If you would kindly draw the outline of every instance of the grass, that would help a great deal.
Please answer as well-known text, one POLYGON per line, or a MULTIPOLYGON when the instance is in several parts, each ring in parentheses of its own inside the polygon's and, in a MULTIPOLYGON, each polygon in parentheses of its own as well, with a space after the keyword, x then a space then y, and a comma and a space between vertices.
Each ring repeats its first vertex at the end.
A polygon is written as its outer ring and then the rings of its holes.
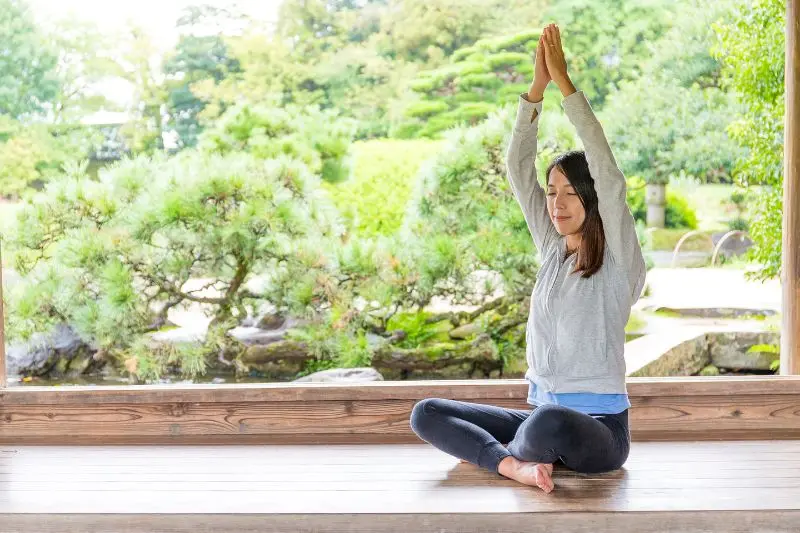
MULTIPOLYGON (((654 250, 664 250, 673 251, 682 236, 692 230, 685 228, 680 228, 676 229, 670 228, 660 228, 651 230, 651 248, 654 250)), ((681 251, 706 251, 711 252, 713 249, 710 239, 711 231, 703 231, 703 233, 693 236, 686 240, 681 247, 681 251)))
MULTIPOLYGON (((722 184, 699 184, 685 180, 675 180, 668 185, 685 195, 697 213, 698 229, 712 231, 723 231, 728 229, 728 222, 737 216, 735 206, 730 200, 730 195, 738 188, 732 185, 722 184)), ((744 215, 747 216, 747 210, 744 215)))

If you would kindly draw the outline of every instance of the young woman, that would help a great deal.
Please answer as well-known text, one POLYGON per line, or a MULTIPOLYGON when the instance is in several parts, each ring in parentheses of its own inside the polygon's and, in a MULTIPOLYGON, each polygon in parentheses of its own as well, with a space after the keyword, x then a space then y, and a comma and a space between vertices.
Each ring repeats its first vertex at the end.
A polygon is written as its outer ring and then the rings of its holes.
POLYGON ((558 27, 552 24, 544 29, 536 51, 534 80, 528 93, 519 95, 518 110, 507 154, 507 176, 541 257, 541 266, 532 295, 526 336, 530 411, 436 398, 426 399, 414 405, 410 426, 421 439, 450 454, 517 481, 551 492, 554 487, 551 475, 555 461, 584 474, 620 469, 628 457, 630 440, 624 354, 625 328, 633 304, 638 300, 644 284, 646 268, 626 198, 626 180, 617 165, 600 124, 583 93, 576 90, 568 75, 558 27), (563 94, 562 106, 578 134, 586 151, 570 151, 555 158, 547 169, 546 191, 538 182, 534 165, 543 94, 552 79, 563 94))

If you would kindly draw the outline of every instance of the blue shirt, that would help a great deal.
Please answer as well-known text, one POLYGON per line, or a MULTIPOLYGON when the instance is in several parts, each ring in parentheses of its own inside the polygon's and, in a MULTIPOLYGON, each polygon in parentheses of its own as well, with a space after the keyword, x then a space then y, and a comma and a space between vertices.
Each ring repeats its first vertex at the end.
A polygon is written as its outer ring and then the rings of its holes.
POLYGON ((529 391, 527 403, 534 406, 553 404, 561 405, 587 414, 618 414, 631 407, 629 399, 627 394, 570 393, 554 393, 542 390, 529 380, 529 391))

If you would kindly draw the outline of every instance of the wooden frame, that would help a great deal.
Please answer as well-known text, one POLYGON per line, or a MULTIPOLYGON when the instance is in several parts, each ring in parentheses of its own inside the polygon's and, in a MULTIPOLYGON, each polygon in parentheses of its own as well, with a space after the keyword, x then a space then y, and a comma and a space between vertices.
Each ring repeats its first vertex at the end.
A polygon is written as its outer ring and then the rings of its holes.
POLYGON ((800 0, 787 0, 786 24, 785 92, 784 173, 782 263, 783 317, 781 348, 781 373, 788 375, 800 375, 800 0))
MULTIPOLYGON (((426 397, 441 397, 525 408, 526 385, 522 380, 451 382, 390 382, 353 386, 270 384, 254 386, 133 387, 25 388, 6 389, 4 318, 2 298, 2 265, 0 256, 0 442, 156 442, 367 442, 416 442, 407 420, 414 402, 426 397)), ((633 438, 637 440, 727 438, 800 438, 800 376, 779 376, 763 378, 629 378, 633 438)), ((786 45, 786 100, 783 241, 783 321, 781 373, 795 375, 800 373, 800 0, 787 0, 786 45)))

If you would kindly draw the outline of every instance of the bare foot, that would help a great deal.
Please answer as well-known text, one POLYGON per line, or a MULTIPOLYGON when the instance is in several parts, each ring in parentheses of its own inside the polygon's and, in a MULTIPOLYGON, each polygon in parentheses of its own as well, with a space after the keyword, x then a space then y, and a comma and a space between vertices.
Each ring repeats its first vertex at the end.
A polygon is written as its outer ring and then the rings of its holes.
POLYGON ((501 475, 517 481, 526 485, 539 487, 546 493, 551 492, 554 488, 554 484, 552 480, 553 465, 549 464, 521 461, 511 456, 501 460, 498 471, 501 475))

